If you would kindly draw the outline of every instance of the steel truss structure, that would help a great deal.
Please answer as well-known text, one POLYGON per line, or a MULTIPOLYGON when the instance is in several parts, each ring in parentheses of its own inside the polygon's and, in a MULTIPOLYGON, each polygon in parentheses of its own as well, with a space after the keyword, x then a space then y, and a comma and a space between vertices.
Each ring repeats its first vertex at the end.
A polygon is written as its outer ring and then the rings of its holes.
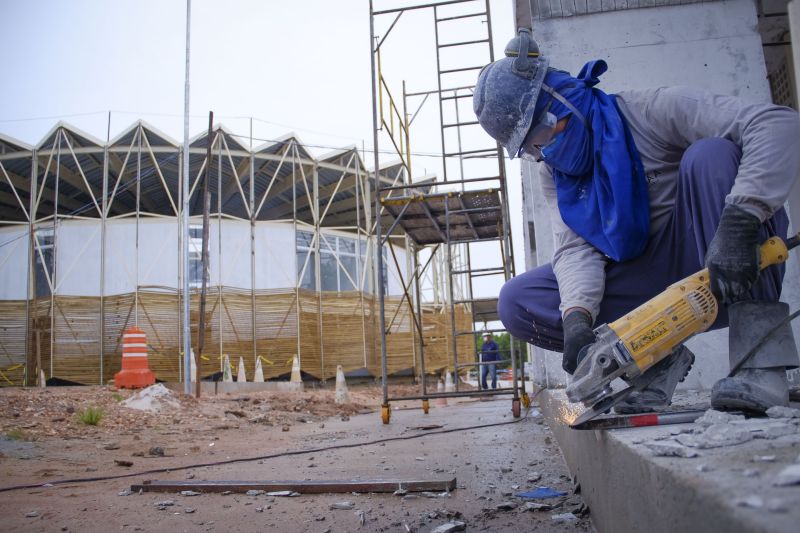
MULTIPOLYGON (((378 166, 379 138, 382 131, 399 155, 411 183, 397 186, 382 186, 375 197, 376 235, 379 242, 392 242, 383 236, 384 213, 390 213, 388 235, 401 226, 411 240, 409 248, 414 258, 414 270, 403 294, 417 334, 421 383, 419 395, 391 396, 388 388, 387 341, 390 331, 384 327, 381 331, 383 394, 382 421, 389 424, 392 400, 421 400, 424 413, 428 412, 430 398, 511 394, 513 416, 520 416, 520 401, 527 404, 519 343, 512 339, 510 352, 504 362, 511 363, 512 377, 510 386, 492 390, 462 390, 459 379, 455 379, 455 392, 435 392, 428 389, 426 360, 425 323, 420 304, 422 300, 421 280, 437 256, 442 258, 447 293, 444 299, 451 316, 451 361, 447 367, 458 375, 461 370, 488 364, 475 360, 476 341, 482 333, 505 331, 486 327, 486 323, 499 321, 496 298, 477 298, 472 283, 479 277, 498 276, 507 282, 514 274, 514 267, 503 151, 501 146, 483 132, 476 120, 467 120, 459 104, 471 101, 475 79, 484 65, 494 61, 489 0, 448 0, 435 3, 376 10, 370 0, 370 45, 372 60, 373 113, 375 162, 378 166), (381 50, 403 13, 421 10, 432 12, 438 88, 429 91, 407 92, 404 80, 402 104, 393 98, 381 62, 381 50), (438 98, 443 180, 439 182, 428 180, 413 182, 409 127, 430 95, 438 98), (474 246, 487 242, 498 242, 497 264, 483 268, 472 268, 474 246), (394 17, 382 36, 375 35, 375 19, 389 16, 394 17), (422 97, 422 102, 412 116, 407 110, 409 100, 422 97), (466 313, 471 317, 467 326, 460 326, 454 316, 460 312, 466 313), (496 162, 496 175, 481 174, 487 162, 496 162), (454 51, 468 51, 469 63, 459 62, 454 51), (421 266, 420 256, 424 251, 430 258, 421 266), (480 140, 468 147, 467 138, 480 140)), ((379 282, 378 294, 381 324, 385 324, 385 299, 379 282)))
MULTIPOLYGON (((140 120, 107 142, 60 122, 34 147, 0 134, 0 288, 13 296, 0 299, 0 384, 31 385, 39 374, 77 383, 108 383, 120 366, 122 331, 133 324, 147 332, 151 367, 163 381, 182 380, 182 278, 180 252, 182 146, 148 124, 140 120)), ((190 213, 193 223, 200 223, 202 176, 209 165, 211 194, 212 276, 206 312, 205 357, 198 372, 205 377, 218 371, 222 354, 243 358, 251 370, 261 358, 266 378, 288 374, 292 356, 298 354, 304 373, 322 380, 335 376, 336 366, 378 374, 374 258, 376 254, 372 206, 376 188, 397 186, 408 182, 403 165, 388 165, 376 174, 367 170, 356 148, 346 148, 315 159, 294 134, 253 148, 253 137, 238 135, 217 125, 210 140, 207 132, 190 140, 190 213), (337 289, 326 290, 323 265, 337 273, 337 289), (347 247, 347 260, 337 250, 347 247)), ((400 298, 391 298, 393 343, 389 371, 414 370, 416 343, 400 298)), ((192 337, 198 334, 198 290, 190 292, 192 337)), ((391 236, 399 248, 408 249, 405 235, 391 236)), ((439 366, 444 366, 448 350, 440 346, 439 366)), ((425 314, 438 315, 435 305, 423 305, 425 314)), ((446 322, 430 333, 431 339, 450 326, 446 322)), ((411 267, 407 256, 405 269, 398 263, 397 275, 411 267)))

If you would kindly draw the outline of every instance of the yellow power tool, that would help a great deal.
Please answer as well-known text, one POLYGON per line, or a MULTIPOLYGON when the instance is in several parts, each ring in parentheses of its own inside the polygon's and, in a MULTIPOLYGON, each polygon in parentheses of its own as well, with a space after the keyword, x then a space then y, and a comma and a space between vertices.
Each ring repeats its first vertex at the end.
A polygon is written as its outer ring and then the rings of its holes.
MULTIPOLYGON (((716 319, 718 312, 718 302, 710 290, 708 269, 704 269, 671 285, 663 292, 612 323, 602 325, 595 329, 596 342, 589 346, 586 354, 575 371, 572 383, 565 389, 570 402, 582 402, 588 409, 569 425, 575 427, 591 420, 623 400, 634 391, 644 389, 655 376, 642 377, 645 372, 671 354, 676 347, 694 335, 708 329, 716 319), (616 392, 612 384, 618 379, 629 386, 620 386, 616 392)), ((760 269, 785 262, 790 249, 800 244, 800 232, 785 242, 777 237, 771 238, 761 245, 760 269)))

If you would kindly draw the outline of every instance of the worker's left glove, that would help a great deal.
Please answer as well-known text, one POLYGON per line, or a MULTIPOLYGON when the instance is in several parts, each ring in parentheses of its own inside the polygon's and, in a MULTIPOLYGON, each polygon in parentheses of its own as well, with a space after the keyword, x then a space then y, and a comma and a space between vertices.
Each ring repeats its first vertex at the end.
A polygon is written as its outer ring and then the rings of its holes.
POLYGON ((579 362, 579 355, 583 348, 595 342, 595 337, 592 327, 592 318, 588 313, 578 310, 574 310, 566 315, 563 319, 564 349, 562 363, 562 368, 571 375, 575 372, 579 362))
POLYGON ((760 249, 758 234, 761 223, 757 217, 734 205, 726 205, 723 210, 718 228, 706 254, 706 266, 709 270, 711 290, 720 303, 729 304, 742 299, 747 293, 759 276, 760 249))

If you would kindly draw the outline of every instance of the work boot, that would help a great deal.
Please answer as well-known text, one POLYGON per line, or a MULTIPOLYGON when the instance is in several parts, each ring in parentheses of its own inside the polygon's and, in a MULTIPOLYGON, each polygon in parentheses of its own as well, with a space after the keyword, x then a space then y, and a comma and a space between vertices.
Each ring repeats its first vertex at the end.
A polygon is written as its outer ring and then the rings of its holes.
POLYGON ((624 400, 614 407, 614 411, 619 414, 633 414, 651 412, 669 406, 677 384, 683 381, 688 374, 694 362, 694 355, 685 345, 680 345, 667 357, 646 371, 645 374, 659 374, 645 389, 633 392, 624 400))
POLYGON ((711 406, 717 410, 739 410, 762 414, 772 406, 789 406, 789 398, 788 381, 785 368, 756 369, 747 368, 740 370, 735 376, 724 378, 716 382, 712 389, 711 406))
POLYGON ((786 323, 778 330, 766 337, 781 322, 789 316, 789 305, 781 302, 742 301, 728 307, 730 328, 729 335, 729 353, 731 369, 739 367, 732 377, 725 377, 712 387, 711 406, 718 410, 741 410, 762 414, 771 406, 789 406, 789 391, 786 370, 798 367, 797 349, 790 324, 786 323), (755 351, 745 360, 754 347, 755 351))

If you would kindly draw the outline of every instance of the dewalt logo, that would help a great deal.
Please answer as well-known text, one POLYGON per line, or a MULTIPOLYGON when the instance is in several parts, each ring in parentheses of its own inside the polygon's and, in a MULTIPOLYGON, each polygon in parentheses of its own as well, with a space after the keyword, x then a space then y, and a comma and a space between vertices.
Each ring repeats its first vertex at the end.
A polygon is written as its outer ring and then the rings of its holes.
POLYGON ((640 335, 630 341, 630 344, 632 352, 637 353, 645 349, 657 340, 670 331, 664 322, 660 321, 645 331, 640 335))

